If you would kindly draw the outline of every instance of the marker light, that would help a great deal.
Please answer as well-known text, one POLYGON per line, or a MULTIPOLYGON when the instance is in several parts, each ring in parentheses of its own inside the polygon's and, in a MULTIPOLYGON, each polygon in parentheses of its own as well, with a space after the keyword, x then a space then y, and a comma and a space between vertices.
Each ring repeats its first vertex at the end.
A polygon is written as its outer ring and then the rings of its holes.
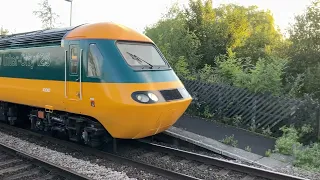
POLYGON ((144 102, 144 103, 149 101, 149 97, 143 94, 139 94, 136 96, 137 98, 140 102, 144 102))
POLYGON ((158 101, 158 97, 154 94, 150 92, 149 91, 148 95, 150 99, 156 102, 158 101))

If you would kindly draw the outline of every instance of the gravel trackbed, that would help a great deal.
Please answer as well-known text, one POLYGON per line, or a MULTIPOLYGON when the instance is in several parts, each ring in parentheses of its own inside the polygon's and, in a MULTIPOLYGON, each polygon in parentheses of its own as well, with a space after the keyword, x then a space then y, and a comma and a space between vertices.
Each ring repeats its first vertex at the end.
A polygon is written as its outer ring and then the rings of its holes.
POLYGON ((125 173, 116 171, 106 167, 102 166, 80 159, 75 158, 69 155, 59 152, 43 147, 37 145, 20 139, 0 132, 0 142, 9 146, 10 147, 20 150, 26 153, 34 155, 40 158, 63 167, 69 168, 69 169, 89 177, 93 179, 101 180, 102 179, 107 179, 124 180, 135 179, 133 178, 129 178, 125 173))

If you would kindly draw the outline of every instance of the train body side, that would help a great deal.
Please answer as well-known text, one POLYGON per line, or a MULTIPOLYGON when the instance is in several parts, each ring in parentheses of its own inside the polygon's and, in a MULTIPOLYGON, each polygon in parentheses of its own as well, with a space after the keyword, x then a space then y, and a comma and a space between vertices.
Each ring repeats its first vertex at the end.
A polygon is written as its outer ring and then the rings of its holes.
POLYGON ((63 40, 63 47, 59 44, 46 46, 0 50, 0 100, 20 104, 49 109, 54 111, 56 110, 85 115, 92 117, 99 121, 114 138, 139 138, 144 137, 158 133, 166 129, 174 123, 184 113, 191 101, 191 97, 185 92, 184 87, 172 69, 152 70, 134 70, 128 65, 119 52, 116 46, 116 40, 94 39, 88 39, 84 40, 63 40), (183 97, 180 99, 172 99, 152 104, 142 104, 133 100, 132 93, 136 91, 153 91, 161 96, 160 90, 177 90, 183 97), (88 54, 90 50, 90 43, 97 46, 104 60, 99 64, 100 70, 100 75, 93 77, 88 77, 88 54), (75 55, 79 63, 77 66, 78 72, 76 75, 71 73, 72 68, 70 63, 72 56, 70 53, 72 45, 78 47, 75 55), (82 54, 80 62, 80 52, 82 54))

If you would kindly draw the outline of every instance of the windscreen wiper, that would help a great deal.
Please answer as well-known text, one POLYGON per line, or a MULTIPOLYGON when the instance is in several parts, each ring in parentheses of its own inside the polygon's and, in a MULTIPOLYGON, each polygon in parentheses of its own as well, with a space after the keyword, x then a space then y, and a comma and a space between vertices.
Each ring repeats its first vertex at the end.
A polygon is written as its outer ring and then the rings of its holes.
POLYGON ((128 52, 127 52, 132 58, 133 59, 138 61, 139 62, 143 62, 149 65, 152 70, 153 66, 153 65, 144 60, 137 56, 128 52))

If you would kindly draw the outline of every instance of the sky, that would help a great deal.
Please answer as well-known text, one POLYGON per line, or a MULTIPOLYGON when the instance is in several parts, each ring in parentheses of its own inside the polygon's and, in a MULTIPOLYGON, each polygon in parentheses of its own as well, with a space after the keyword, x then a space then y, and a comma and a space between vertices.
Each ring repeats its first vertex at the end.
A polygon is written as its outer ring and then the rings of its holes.
MULTIPOLYGON (((72 17, 72 26, 87 23, 92 23, 105 21, 109 21, 122 24, 143 33, 145 26, 156 23, 167 11, 170 6, 177 1, 181 4, 187 4, 188 0, 89 0, 73 0, 72 17)), ((38 8, 38 4, 42 0, 0 0, 1 7, 0 14, 0 27, 2 26, 10 31, 10 32, 17 33, 41 29, 42 25, 41 22, 32 12, 38 8)), ((312 0, 213 0, 213 6, 216 7, 221 4, 234 3, 245 6, 256 5, 261 9, 270 9, 274 16, 276 25, 278 25, 282 31, 284 33, 289 24, 293 22, 294 16, 301 13, 305 10, 306 6, 310 4, 312 0)), ((61 27, 69 26, 70 18, 70 3, 64 0, 48 0, 53 9, 59 16, 59 22, 61 22, 61 27)))

